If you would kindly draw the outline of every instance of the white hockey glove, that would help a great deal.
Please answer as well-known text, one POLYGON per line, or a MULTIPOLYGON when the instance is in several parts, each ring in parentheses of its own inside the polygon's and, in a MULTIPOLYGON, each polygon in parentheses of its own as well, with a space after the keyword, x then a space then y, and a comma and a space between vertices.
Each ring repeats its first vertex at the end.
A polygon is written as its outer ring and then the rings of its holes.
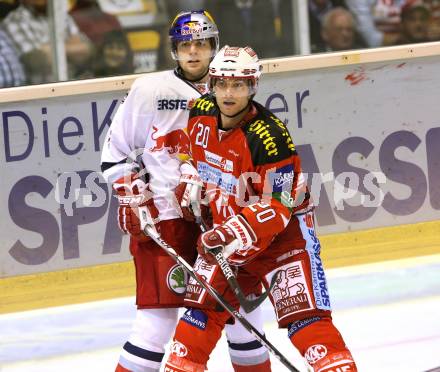
POLYGON ((250 248, 257 239, 256 235, 252 228, 248 223, 244 217, 239 215, 228 218, 225 223, 210 230, 202 234, 199 238, 197 245, 198 252, 208 263, 213 264, 216 262, 213 256, 218 249, 221 250, 225 258, 227 258, 237 251, 246 250, 250 248))
MULTIPOLYGON (((183 162, 180 167, 181 175, 179 183, 175 190, 175 195, 184 219, 188 221, 206 222, 210 218, 206 215, 210 212, 208 207, 209 203, 206 197, 202 179, 200 177, 195 167, 189 162, 183 162)), ((208 225, 209 226, 213 225, 212 224, 211 220, 208 225)))
POLYGON ((154 204, 152 192, 149 190, 149 186, 135 175, 132 174, 127 176, 123 176, 113 183, 113 188, 116 192, 119 203, 118 214, 118 224, 120 228, 125 234, 129 234, 139 241, 146 241, 151 239, 143 233, 145 226, 150 225, 154 226, 158 221, 158 211, 154 204))

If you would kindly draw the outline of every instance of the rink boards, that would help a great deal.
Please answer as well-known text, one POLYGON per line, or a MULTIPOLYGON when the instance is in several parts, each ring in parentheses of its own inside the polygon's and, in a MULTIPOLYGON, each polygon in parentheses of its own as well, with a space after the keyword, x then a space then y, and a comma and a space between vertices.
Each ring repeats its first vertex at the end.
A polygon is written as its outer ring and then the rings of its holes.
MULTIPOLYGON (((10 312, 108 299, 126 296, 133 296, 135 292, 135 275, 133 262, 129 261, 104 265, 6 278, 0 280, 0 314, 10 312)), ((440 221, 376 229, 366 231, 345 233, 324 236, 320 237, 322 248, 322 256, 325 268, 333 268, 406 258, 412 258, 416 259, 420 256, 427 256, 440 253, 440 221)))
MULTIPOLYGON (((326 268, 438 253, 440 249, 440 145, 440 74, 440 42, 353 52, 316 55, 264 61, 264 74, 257 99, 286 122, 302 159, 314 199, 318 204, 316 214, 326 268), (358 182, 345 187, 346 176, 358 182)), ((2 142, 0 207, 6 212, 0 223, 0 312, 72 303, 134 294, 134 274, 127 247, 127 240, 119 234, 114 215, 116 204, 99 173, 99 159, 105 132, 121 100, 135 77, 122 77, 0 90, 0 108, 2 112, 2 142)))

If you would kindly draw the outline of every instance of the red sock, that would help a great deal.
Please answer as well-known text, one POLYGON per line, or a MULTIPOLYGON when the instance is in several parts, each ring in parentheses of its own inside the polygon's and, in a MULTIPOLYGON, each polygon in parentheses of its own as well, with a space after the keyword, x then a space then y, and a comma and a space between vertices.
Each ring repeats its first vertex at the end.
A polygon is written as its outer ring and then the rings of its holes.
POLYGON ((131 371, 123 367, 118 363, 118 365, 116 367, 115 372, 131 372, 131 371))
POLYGON ((293 345, 297 348, 307 361, 313 368, 315 372, 331 372, 335 371, 348 372, 357 372, 356 365, 341 335, 333 323, 331 317, 327 317, 319 320, 306 326, 292 335, 290 339, 293 345))

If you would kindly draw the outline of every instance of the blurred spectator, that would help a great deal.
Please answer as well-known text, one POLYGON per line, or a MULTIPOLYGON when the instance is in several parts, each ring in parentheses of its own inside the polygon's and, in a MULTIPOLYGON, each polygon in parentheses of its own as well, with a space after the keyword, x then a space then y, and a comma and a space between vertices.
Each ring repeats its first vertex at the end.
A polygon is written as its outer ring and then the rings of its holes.
POLYGON ((22 65, 19 59, 18 54, 13 44, 6 33, 0 28, 0 88, 19 86, 25 83, 25 79, 24 70, 22 65))
POLYGON ((106 33, 96 56, 96 62, 94 74, 97 77, 103 77, 130 74, 134 72, 133 59, 133 53, 125 33, 120 30, 115 30, 106 33))
POLYGON ((390 45, 394 45, 399 37, 400 13, 401 8, 404 4, 406 0, 345 0, 348 9, 352 12, 355 17, 358 31, 369 47, 374 47, 390 45))
POLYGON ((77 73, 77 78, 86 78, 95 77, 96 58, 102 58, 102 44, 104 39, 104 35, 109 32, 114 30, 121 31, 122 28, 117 17, 102 10, 99 4, 96 0, 75 0, 69 13, 72 17, 75 23, 81 32, 86 35, 93 45, 93 55, 91 55, 89 60, 85 63, 81 69, 81 73, 77 73))
POLYGON ((403 44, 423 42, 429 41, 428 34, 430 22, 430 9, 421 1, 409 1, 402 7, 401 14, 401 34, 397 44, 403 44))
POLYGON ((341 7, 337 7, 327 12, 322 21, 321 35, 326 47, 323 51, 339 51, 359 48, 361 46, 356 43, 356 38, 355 21, 353 15, 347 10, 341 7))
MULTIPOLYGON (((202 9, 205 9, 205 0, 167 0, 167 8, 168 14, 173 15, 173 16, 183 11, 202 9)), ((170 22, 172 21, 171 19, 170 22)))
POLYGON ((85 34, 98 50, 103 40, 104 34, 113 30, 121 30, 121 26, 116 16, 102 11, 97 1, 95 0, 76 0, 73 7, 69 12, 81 32, 85 34))
POLYGON ((291 1, 275 0, 205 0, 205 8, 210 12, 216 21, 220 31, 221 37, 220 41, 222 45, 252 45, 259 56, 266 58, 289 54, 293 54, 293 43, 291 21, 292 16, 291 1))
POLYGON ((0 20, 4 19, 7 14, 11 11, 15 9, 19 6, 19 0, 0 0, 0 20))
POLYGON ((269 43, 274 42, 276 47, 273 57, 285 56, 294 54, 293 27, 293 17, 292 2, 283 0, 270 0, 274 14, 273 22, 274 26, 275 36, 275 40, 265 40, 269 43))
POLYGON ((310 30, 310 40, 311 48, 312 52, 322 51, 325 50, 325 44, 321 34, 322 24, 323 18, 328 12, 336 7, 344 7, 346 3, 342 0, 309 0, 308 3, 309 28, 310 30))
MULTIPOLYGON (((47 0, 22 0, 21 5, 16 9, 10 12, 4 20, 3 23, 5 29, 20 54, 20 58, 24 66, 28 82, 33 84, 54 81, 55 77, 52 74, 52 59, 51 52, 54 48, 50 44, 50 37, 49 20, 47 14, 47 0)), ((91 48, 88 39, 80 33, 72 18, 67 15, 65 47, 70 73, 74 77, 77 72, 77 69, 84 65, 91 53, 91 48)))
POLYGON ((440 0, 425 0, 426 5, 430 7, 429 8, 431 13, 431 17, 429 29, 429 40, 433 41, 437 41, 440 40, 440 0))

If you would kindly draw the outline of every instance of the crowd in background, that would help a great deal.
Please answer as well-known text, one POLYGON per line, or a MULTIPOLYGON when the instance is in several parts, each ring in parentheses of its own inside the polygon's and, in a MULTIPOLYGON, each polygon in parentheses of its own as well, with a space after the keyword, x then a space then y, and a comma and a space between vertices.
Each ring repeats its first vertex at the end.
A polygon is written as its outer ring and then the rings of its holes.
MULTIPOLYGON (((173 63, 169 56, 169 46, 166 31, 171 21, 170 16, 181 10, 205 8, 212 14, 221 32, 221 45, 251 45, 262 58, 268 58, 294 55, 294 36, 292 0, 131 0, 127 9, 117 9, 111 0, 69 0, 69 10, 65 30, 65 47, 69 79, 79 79, 112 76, 172 68, 173 63)), ((308 0, 310 35, 310 49, 314 53, 414 43, 440 40, 440 0, 308 0)), ((0 0, 0 88, 57 81, 52 66, 54 48, 51 39, 47 0, 0 0)))

